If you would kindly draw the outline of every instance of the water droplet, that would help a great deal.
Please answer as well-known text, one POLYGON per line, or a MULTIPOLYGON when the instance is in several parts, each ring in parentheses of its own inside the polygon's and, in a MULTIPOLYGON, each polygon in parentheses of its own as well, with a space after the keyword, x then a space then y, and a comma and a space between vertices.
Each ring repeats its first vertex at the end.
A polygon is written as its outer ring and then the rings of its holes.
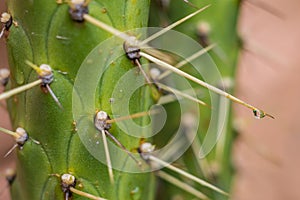
POLYGON ((258 119, 264 118, 266 116, 264 112, 264 111, 256 109, 254 109, 253 112, 255 118, 258 119))

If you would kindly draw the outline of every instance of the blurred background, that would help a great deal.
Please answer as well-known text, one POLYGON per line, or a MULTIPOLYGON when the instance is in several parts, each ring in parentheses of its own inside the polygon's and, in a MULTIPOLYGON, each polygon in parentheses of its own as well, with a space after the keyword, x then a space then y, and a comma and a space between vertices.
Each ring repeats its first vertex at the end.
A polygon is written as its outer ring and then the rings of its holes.
MULTIPOLYGON (((243 40, 244 48, 240 56, 235 95, 259 107, 263 108, 275 116, 275 120, 269 119, 257 120, 245 109, 238 106, 234 107, 235 117, 234 124, 239 133, 234 149, 234 161, 237 171, 236 179, 233 188, 233 199, 240 200, 256 199, 277 200, 287 199, 292 200, 300 199, 300 191, 298 187, 300 183, 300 155, 300 126, 298 114, 300 110, 299 102, 300 94, 300 77, 300 59, 298 45, 300 46, 300 28, 299 24, 300 14, 300 1, 294 0, 275 0, 268 2, 269 6, 262 4, 263 0, 243 0, 239 23, 239 33, 243 40)), ((7 184, 3 175, 6 168, 14 166, 14 153, 4 160, 3 156, 14 143, 13 139, 0 133, 0 199, 9 199, 9 193, 5 189, 7 184)), ((1 102, 0 111, 0 126, 10 130, 9 117, 6 111, 4 102, 1 102)), ((0 40, 0 68, 8 67, 5 49, 5 39, 0 40)), ((4 2, 0 1, 0 12, 5 11, 4 2)))
POLYGON ((266 109, 274 115, 276 119, 258 120, 247 117, 249 114, 246 110, 236 106, 235 112, 237 125, 239 129, 240 135, 235 145, 235 162, 237 169, 237 173, 236 182, 234 188, 234 199, 242 200, 259 199, 277 200, 284 199, 295 200, 300 198, 300 191, 298 187, 300 184, 300 158, 299 154, 300 150, 300 129, 299 116, 300 108, 299 104, 300 92, 298 88, 300 85, 299 73, 300 75, 300 60, 298 46, 300 46, 300 28, 299 24, 300 14, 298 10, 300 7, 300 1, 294 0, 277 0, 269 1, 247 0, 242 3, 242 10, 239 21, 239 32, 245 42, 245 49, 241 55, 238 70, 236 95, 241 98, 266 109), (258 4, 263 1, 271 7, 273 14, 255 6, 251 2, 258 4))
MULTIPOLYGON (((9 200, 9 194, 7 182, 5 179, 4 174, 6 169, 10 168, 14 168, 14 162, 15 154, 13 153, 9 156, 7 158, 3 158, 3 157, 7 152, 15 143, 13 138, 1 133, 0 136, 0 199, 7 200, 9 200)), ((4 101, 0 102, 0 126, 11 130, 11 126, 9 121, 9 116, 6 110, 6 106, 4 101)), ((5 41, 2 37, 0 40, 0 68, 8 68, 7 55, 6 50, 5 41)), ((1 12, 6 11, 5 6, 5 1, 0 1, 0 14, 1 12)), ((2 93, 3 89, 1 86, 0 90, 2 93)))

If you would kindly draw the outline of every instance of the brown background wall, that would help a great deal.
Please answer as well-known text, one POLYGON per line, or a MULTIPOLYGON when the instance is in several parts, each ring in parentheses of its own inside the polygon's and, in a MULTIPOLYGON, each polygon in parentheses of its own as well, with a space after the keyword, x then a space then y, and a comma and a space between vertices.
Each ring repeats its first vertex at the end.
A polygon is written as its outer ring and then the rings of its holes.
MULTIPOLYGON (((7 184, 4 178, 4 173, 5 169, 6 169, 13 166, 14 165, 13 160, 14 162, 14 154, 10 155, 8 158, 4 159, 3 156, 13 145, 14 144, 14 140, 10 137, 1 133, 0 134, 0 199, 4 200, 9 199, 9 195, 7 190, 5 190, 7 184)), ((9 121, 8 113, 6 111, 5 107, 5 103, 3 103, 4 107, 0 104, 0 126, 8 129, 12 129, 11 128, 9 121)), ((7 61, 7 57, 5 45, 5 41, 4 39, 0 39, 0 68, 8 67, 7 61)), ((0 14, 4 11, 6 11, 4 7, 4 1, 0 1, 0 14)), ((0 91, 2 91, 1 87, 0 91)))
POLYGON ((267 119, 261 120, 254 120, 246 110, 236 106, 236 110, 237 118, 241 124, 241 138, 236 142, 235 155, 235 159, 238 169, 238 173, 235 191, 234 199, 243 200, 263 199, 266 200, 293 200, 300 199, 300 175, 299 171, 300 167, 300 122, 299 124, 300 102, 300 56, 299 52, 300 42, 300 14, 299 10, 300 6, 300 1, 296 0, 274 0, 270 1, 256 0, 248 0, 254 2, 265 2, 275 9, 280 11, 283 17, 279 18, 245 2, 243 6, 242 13, 240 20, 240 31, 243 35, 246 42, 246 47, 253 53, 243 52, 238 70, 237 95, 242 98, 271 112, 277 118, 274 120, 267 119))

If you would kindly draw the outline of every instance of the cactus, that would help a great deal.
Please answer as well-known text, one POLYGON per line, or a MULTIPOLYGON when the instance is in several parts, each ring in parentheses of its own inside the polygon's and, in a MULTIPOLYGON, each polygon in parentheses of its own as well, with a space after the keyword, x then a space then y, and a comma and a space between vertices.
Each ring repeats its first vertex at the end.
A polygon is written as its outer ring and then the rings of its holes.
MULTIPOLYGON (((187 20, 175 29, 198 41, 204 47, 203 52, 212 51, 211 55, 223 76, 228 77, 229 82, 233 80, 239 47, 239 42, 236 32, 236 24, 239 6, 239 1, 218 2, 213 1, 209 9, 201 13, 206 4, 176 1, 162 7, 154 2, 144 1, 62 1, 38 0, 28 1, 13 0, 7 2, 9 17, 4 23, 3 32, 6 36, 11 74, 6 93, 0 94, 0 99, 8 98, 8 108, 15 131, 0 129, 16 138, 18 148, 16 177, 11 187, 11 199, 134 199, 168 199, 178 194, 178 190, 166 182, 158 182, 164 191, 155 191, 156 175, 189 192, 179 191, 180 196, 188 200, 194 195, 202 199, 226 199, 230 188, 233 175, 230 150, 234 139, 227 98, 251 109, 256 117, 273 116, 223 91, 224 87, 220 81, 208 85, 198 78, 198 73, 185 67, 183 71, 173 68, 174 62, 179 60, 176 56, 141 45, 140 41, 147 40, 147 33, 153 29, 136 29, 148 26, 148 15, 150 26, 157 26, 175 21, 197 10, 194 17, 187 20), (190 124, 193 120, 189 117, 183 131, 186 135, 193 125, 200 128, 191 148, 182 149, 184 153, 177 162, 184 166, 191 174, 164 162, 162 158, 152 155, 154 148, 151 141, 160 149, 171 138, 178 122, 177 112, 180 107, 174 102, 163 106, 169 117, 163 130, 154 137, 150 137, 152 128, 144 129, 134 129, 128 126, 142 126, 150 125, 149 114, 153 123, 158 122, 154 116, 157 111, 149 110, 151 106, 158 103, 165 93, 172 93, 193 101, 192 106, 187 108, 190 115, 195 105, 203 104, 207 107, 196 108, 201 114, 201 121, 190 124), (187 78, 194 89, 203 93, 206 104, 185 92, 185 94, 158 81, 150 75, 151 62, 187 78), (206 131, 210 120, 216 123, 212 140, 218 140, 222 124, 227 128, 216 147, 210 143, 201 149, 201 162, 195 152, 200 151, 197 141, 205 142, 206 135, 201 134, 206 131), (189 186, 190 179, 201 185, 189 186), (21 86, 23 92, 19 93, 14 89, 21 86), (162 166, 168 168, 170 173, 161 170, 162 166), (204 87, 218 94, 210 94, 204 87), (133 121, 126 127, 126 121, 129 119, 133 121), (120 82, 127 75, 131 78, 120 82), (178 172, 184 180, 172 172, 178 172), (200 179, 190 174, 198 175, 200 179)), ((207 53, 203 64, 212 64, 207 53)), ((231 84, 224 88, 232 92, 231 84)), ((208 80, 219 81, 215 76, 208 80)), ((191 56, 188 51, 181 55, 191 56)), ((167 36, 158 42, 167 41, 167 36)), ((189 138, 190 143, 195 138, 189 138)))
MULTIPOLYGON (((30 136, 41 143, 38 145, 29 141, 22 150, 18 152, 17 177, 12 189, 12 199, 63 199, 63 194, 60 188, 60 179, 50 174, 65 174, 70 173, 76 177, 83 186, 85 191, 98 196, 103 196, 109 199, 130 199, 132 191, 138 190, 141 199, 148 199, 152 197, 153 174, 143 174, 139 175, 122 173, 115 173, 115 179, 116 185, 126 185, 126 187, 117 187, 109 186, 109 179, 105 165, 93 158, 82 144, 76 131, 76 126, 73 122, 72 111, 72 88, 77 70, 85 57, 97 44, 109 37, 107 33, 96 28, 92 25, 73 21, 68 14, 69 4, 58 5, 55 1, 8 1, 8 7, 9 11, 18 23, 17 27, 11 27, 7 41, 12 78, 8 88, 13 88, 36 79, 37 75, 25 64, 26 60, 39 64, 47 63, 54 69, 54 80, 51 87, 64 109, 59 108, 49 95, 44 93, 37 87, 20 94, 9 101, 9 107, 14 127, 23 126, 30 136)), ((137 2, 134 9, 125 2, 117 2, 112 1, 104 3, 94 1, 89 4, 90 13, 122 30, 140 26, 147 26, 148 1, 137 2), (124 24, 122 13, 125 6, 130 14, 137 17, 128 19, 130 24, 124 24), (110 17, 117 20, 109 21, 110 17), (109 14, 105 13, 105 9, 109 14)), ((139 139, 127 138, 121 142, 129 149, 138 146, 139 139)), ((143 110, 146 105, 137 98, 132 103, 138 107, 134 110, 143 110)), ((101 109, 109 109, 102 104, 109 104, 108 93, 101 102, 101 109)), ((122 70, 118 69, 106 73, 112 73, 115 77, 119 73, 124 73, 126 66, 122 70)), ((131 66, 130 62, 123 59, 116 64, 131 66)), ((112 82, 107 82, 104 88, 108 91, 112 82)), ((116 137, 122 138, 122 132, 115 133, 116 137)), ((146 93, 142 89, 141 94, 146 93)))

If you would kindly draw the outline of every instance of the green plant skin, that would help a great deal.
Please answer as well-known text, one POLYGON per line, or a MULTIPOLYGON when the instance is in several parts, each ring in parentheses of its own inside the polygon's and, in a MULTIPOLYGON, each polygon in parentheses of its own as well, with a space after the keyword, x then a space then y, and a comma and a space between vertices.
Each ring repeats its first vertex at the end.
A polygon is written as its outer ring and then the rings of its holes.
MULTIPOLYGON (((88 23, 80 23, 72 21, 68 13, 68 4, 59 5, 53 0, 9 0, 7 3, 9 12, 18 23, 18 27, 12 26, 7 41, 9 56, 9 63, 12 76, 8 89, 19 86, 37 79, 37 75, 30 67, 25 64, 26 59, 38 65, 45 63, 50 65, 54 70, 55 81, 50 85, 63 107, 62 111, 48 94, 43 93, 39 87, 35 87, 8 100, 8 105, 13 127, 23 127, 28 133, 30 137, 40 142, 39 146, 30 139, 17 154, 17 177, 12 187, 12 199, 63 199, 63 193, 60 187, 60 180, 52 174, 70 173, 76 177, 83 187, 79 189, 92 194, 109 199, 154 199, 154 178, 152 173, 140 174, 132 174, 115 171, 115 185, 110 184, 106 165, 93 158, 83 145, 80 140, 73 123, 72 108, 72 93, 74 80, 78 69, 84 59, 93 48, 102 41, 110 37, 108 33, 88 23), (136 195, 131 192, 137 190, 136 195), (67 72, 63 74, 58 71, 67 72)), ((91 15, 110 25, 122 31, 147 26, 149 5, 149 1, 145 0, 114 1, 99 0, 90 2, 89 10, 91 15)), ((115 67, 110 67, 99 84, 98 96, 99 102, 95 102, 99 109, 110 113, 110 106, 109 101, 114 83, 113 79, 121 76, 134 65, 124 57, 115 61, 115 67)), ((141 89, 137 95, 131 99, 131 113, 147 110, 153 102, 148 89, 141 89), (150 99, 144 102, 143 98, 150 99)), ((129 137, 119 130, 113 127, 112 132, 128 149, 136 148, 139 144, 139 138, 129 137)), ((75 194, 72 199, 86 199, 75 194)))
MULTIPOLYGON (((41 142, 40 146, 30 141, 26 143, 23 150, 18 151, 17 172, 17 178, 12 187, 12 199, 63 199, 59 179, 51 174, 72 173, 83 186, 82 190, 109 199, 153 199, 155 194, 154 189, 154 178, 152 174, 132 174, 114 171, 116 181, 114 185, 110 185, 107 170, 107 166, 94 159, 82 144, 73 124, 72 111, 72 90, 77 71, 83 60, 94 47, 102 41, 110 37, 108 33, 88 23, 78 23, 71 20, 68 11, 68 5, 57 5, 54 0, 9 0, 7 2, 9 11, 18 23, 19 27, 12 27, 7 41, 9 54, 9 60, 12 76, 9 88, 13 88, 37 79, 37 74, 23 62, 28 60, 36 64, 48 63, 55 71, 55 81, 50 85, 64 107, 63 111, 57 106, 49 94, 44 94, 38 86, 9 100, 8 104, 14 128, 20 126, 26 129, 32 138, 41 142), (62 75, 58 70, 68 73, 62 75)), ((211 53, 222 75, 229 77, 234 77, 239 48, 236 27, 239 5, 239 1, 235 0, 221 2, 217 1, 191 1, 201 7, 209 3, 213 5, 207 10, 181 25, 175 29, 196 39, 196 24, 201 20, 209 22, 212 29, 210 40, 217 43, 226 55, 227 61, 222 60, 215 53, 211 53)), ((140 27, 146 27, 149 13, 149 1, 142 0, 116 1, 107 1, 93 0, 89 7, 91 15, 112 26, 122 31, 140 27)), ((95 102, 97 108, 110 112, 111 106, 109 99, 116 80, 134 66, 124 57, 115 61, 113 66, 109 67, 99 84, 97 94, 99 101, 95 102)), ((216 160, 215 149, 208 156, 210 163, 217 163, 220 167, 213 182, 229 192, 233 175, 231 164, 231 144, 233 140, 232 128, 229 124, 227 132, 223 160, 216 160)), ((154 101, 151 97, 148 89, 142 89, 131 98, 131 113, 147 110, 154 101)), ((195 10, 181 1, 172 1, 167 16, 171 22, 175 21, 195 10)), ((139 144, 139 139, 128 136, 113 126, 112 133, 129 149, 136 148, 139 144)), ((164 193, 160 198, 169 199, 178 194, 187 200, 194 197, 168 184, 164 183, 164 193)), ((187 151, 180 162, 184 161, 188 170, 195 175, 201 175, 194 156, 191 151, 187 151)), ((205 131, 210 118, 210 109, 201 109, 200 133, 205 131)), ((225 199, 201 187, 196 187, 215 199, 225 199)), ((151 12, 155 14, 150 18, 152 22, 157 18, 156 12, 151 12)), ((175 127, 167 128, 165 133, 171 133, 175 127)), ((73 199, 85 199, 74 194, 73 199)), ((157 141, 165 141, 166 134, 157 141)), ((168 110, 176 110, 174 106, 170 105, 168 110)), ((177 118, 167 119, 176 122, 177 118)), ((228 124, 232 123, 230 115, 228 124)), ((203 135, 199 134, 199 138, 203 139, 203 135)), ((206 97, 205 102, 211 101, 206 97)), ((152 23, 152 27, 158 24, 152 23)))
MULTIPOLYGON (((240 0, 234 0, 222 1, 210 0, 202 1, 190 0, 190 2, 200 8, 210 4, 209 8, 180 25, 174 29, 187 35, 198 41, 197 32, 197 27, 200 22, 208 22, 212 30, 208 36, 211 43, 217 43, 218 47, 224 53, 226 60, 222 59, 215 51, 208 52, 216 64, 222 76, 229 78, 233 81, 235 80, 235 73, 240 49, 239 40, 237 33, 237 22, 240 6, 240 0)), ((225 143, 221 157, 216 158, 216 147, 208 154, 206 158, 209 162, 212 170, 217 166, 218 170, 213 172, 214 177, 208 177, 210 182, 225 190, 230 192, 232 183, 234 178, 234 171, 232 165, 231 150, 235 136, 232 127, 232 114, 230 110, 227 121, 227 128, 225 131, 225 143)), ((158 26, 167 22, 171 23, 197 10, 181 1, 172 1, 167 9, 159 11, 159 6, 152 4, 151 9, 149 26, 158 26), (158 20, 156 16, 160 16, 162 20, 158 20)), ((200 177, 205 178, 196 160, 197 158, 190 148, 178 162, 187 168, 190 173, 200 177)), ((159 193, 159 198, 170 199, 177 194, 184 199, 195 198, 189 194, 180 191, 173 185, 165 182, 159 183, 164 186, 163 193, 159 193)), ((201 107, 201 121, 198 123, 200 127, 197 135, 200 141, 203 141, 211 116, 211 110, 201 107)), ((210 191, 200 186, 192 185, 213 199, 228 199, 228 198, 210 191)), ((203 87, 199 87, 205 98, 200 98, 205 102, 210 102, 209 93, 203 87)), ((168 112, 174 112, 179 105, 169 105, 167 108, 168 112)), ((173 123, 171 123, 170 121, 165 128, 166 132, 172 132, 174 127, 167 126, 173 123)), ((165 134, 159 134, 156 141, 164 141, 165 134)), ((234 88, 226 88, 227 92, 232 93, 234 88)), ((182 69, 192 73, 187 67, 182 69)), ((218 83, 210 83, 215 85, 218 83)), ((213 109, 220 109, 215 107, 213 109)), ((177 114, 170 114, 174 116, 177 114)))

